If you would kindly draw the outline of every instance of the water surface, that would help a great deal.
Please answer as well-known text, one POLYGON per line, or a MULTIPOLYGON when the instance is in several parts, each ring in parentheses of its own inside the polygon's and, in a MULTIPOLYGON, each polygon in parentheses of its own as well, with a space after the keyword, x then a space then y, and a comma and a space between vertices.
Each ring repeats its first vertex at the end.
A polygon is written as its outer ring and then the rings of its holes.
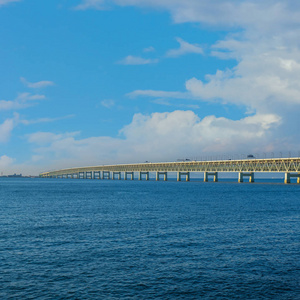
POLYGON ((300 204, 300 186, 279 184, 240 184, 233 182, 204 183, 200 182, 164 182, 52 179, 26 179, 0 178, 0 299, 300 299, 300 244, 300 204))

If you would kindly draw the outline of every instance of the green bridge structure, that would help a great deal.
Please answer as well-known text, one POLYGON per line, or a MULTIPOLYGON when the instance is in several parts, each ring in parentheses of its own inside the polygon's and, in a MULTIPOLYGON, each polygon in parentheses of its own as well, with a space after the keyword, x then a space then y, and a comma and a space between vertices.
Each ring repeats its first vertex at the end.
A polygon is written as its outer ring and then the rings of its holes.
POLYGON ((132 180, 136 179, 140 180, 144 179, 149 180, 149 173, 155 173, 155 177, 157 181, 161 179, 168 180, 168 173, 177 173, 177 182, 183 179, 190 181, 190 174, 194 172, 204 172, 204 181, 207 182, 211 176, 216 183, 218 180, 218 174, 224 172, 234 172, 238 173, 238 182, 244 182, 244 178, 248 178, 250 182, 254 182, 254 173, 285 173, 284 183, 291 183, 291 178, 296 177, 298 185, 300 182, 300 157, 295 158, 250 159, 230 160, 194 161, 167 162, 159 163, 152 163, 148 162, 144 163, 107 165, 83 167, 71 168, 41 173, 39 177, 48 178, 61 178, 84 179, 117 179, 132 180))

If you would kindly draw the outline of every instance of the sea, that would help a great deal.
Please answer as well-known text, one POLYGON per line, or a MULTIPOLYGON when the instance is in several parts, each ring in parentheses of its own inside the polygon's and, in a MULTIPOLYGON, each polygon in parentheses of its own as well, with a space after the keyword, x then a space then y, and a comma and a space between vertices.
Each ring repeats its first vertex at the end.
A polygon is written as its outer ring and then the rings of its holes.
POLYGON ((284 185, 281 180, 259 180, 255 183, 237 183, 237 179, 224 179, 216 183, 197 180, 187 182, 161 181, 65 179, 21 178, 0 178, 0 299, 285 299, 300 299, 300 185, 294 184, 284 185))

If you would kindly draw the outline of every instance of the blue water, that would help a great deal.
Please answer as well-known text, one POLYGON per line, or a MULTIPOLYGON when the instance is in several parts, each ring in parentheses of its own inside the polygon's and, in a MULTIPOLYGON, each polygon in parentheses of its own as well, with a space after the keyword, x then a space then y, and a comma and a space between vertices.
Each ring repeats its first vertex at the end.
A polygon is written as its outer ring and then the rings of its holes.
POLYGON ((165 182, 113 181, 58 179, 6 179, 0 178, 0 299, 300 299, 300 186, 295 184, 240 184, 233 182, 206 183, 200 182, 165 182))

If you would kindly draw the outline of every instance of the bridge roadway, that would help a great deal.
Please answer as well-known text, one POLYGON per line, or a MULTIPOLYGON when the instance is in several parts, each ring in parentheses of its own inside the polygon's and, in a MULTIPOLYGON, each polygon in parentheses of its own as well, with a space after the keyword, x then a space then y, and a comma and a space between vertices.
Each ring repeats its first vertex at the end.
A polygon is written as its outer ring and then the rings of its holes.
POLYGON ((285 183, 290 183, 292 177, 297 177, 297 183, 300 183, 300 157, 295 158, 283 158, 261 159, 224 160, 206 161, 191 161, 175 162, 153 163, 122 164, 82 167, 65 169, 41 173, 40 177, 62 178, 93 179, 121 179, 123 174, 123 179, 127 180, 129 176, 132 181, 136 173, 138 173, 138 179, 141 180, 144 178, 149 181, 149 172, 156 172, 156 180, 160 180, 162 175, 165 181, 169 172, 177 172, 177 181, 181 181, 183 175, 188 182, 189 181, 191 172, 204 172, 204 181, 207 181, 212 176, 214 181, 218 181, 218 172, 238 172, 238 182, 243 182, 245 177, 249 177, 249 182, 254 182, 254 172, 275 173, 285 173, 285 183))

